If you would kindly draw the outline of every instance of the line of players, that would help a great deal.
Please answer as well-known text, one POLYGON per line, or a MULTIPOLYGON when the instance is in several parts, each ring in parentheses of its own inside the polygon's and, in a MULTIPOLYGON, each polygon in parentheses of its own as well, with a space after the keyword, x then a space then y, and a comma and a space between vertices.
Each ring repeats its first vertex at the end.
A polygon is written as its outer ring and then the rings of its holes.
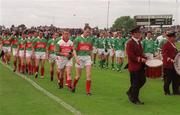
MULTIPOLYGON (((11 34, 5 31, 2 35, 0 39, 1 43, 0 49, 2 49, 5 55, 2 58, 3 62, 9 64, 11 57, 11 50, 13 55, 13 64, 14 72, 17 71, 21 73, 27 73, 30 75, 34 74, 36 79, 38 77, 39 67, 40 71, 41 78, 44 78, 44 65, 47 58, 50 64, 50 76, 52 82, 54 77, 54 68, 57 64, 57 77, 59 88, 63 88, 64 84, 64 74, 66 77, 66 82, 69 89, 74 92, 79 79, 81 77, 82 69, 85 65, 86 69, 86 91, 87 95, 91 95, 90 88, 91 90, 91 72, 92 64, 96 65, 96 56, 98 53, 98 63, 99 67, 104 68, 108 68, 109 58, 110 56, 111 60, 111 67, 113 70, 122 71, 123 62, 125 55, 125 47, 127 40, 128 42, 128 37, 122 37, 122 32, 117 32, 111 33, 104 31, 101 32, 99 36, 92 36, 90 27, 85 27, 83 34, 78 36, 75 38, 71 37, 68 30, 64 30, 61 37, 58 32, 52 35, 52 39, 46 40, 43 36, 43 31, 26 31, 20 34, 14 32, 11 34), (76 64, 76 75, 72 84, 71 72, 73 65, 73 56, 76 64)), ((147 32, 146 38, 142 39, 142 44, 144 51, 145 55, 150 58, 157 52, 158 46, 157 42, 152 38, 152 32, 147 32)), ((160 42, 166 39, 161 39, 160 42)))

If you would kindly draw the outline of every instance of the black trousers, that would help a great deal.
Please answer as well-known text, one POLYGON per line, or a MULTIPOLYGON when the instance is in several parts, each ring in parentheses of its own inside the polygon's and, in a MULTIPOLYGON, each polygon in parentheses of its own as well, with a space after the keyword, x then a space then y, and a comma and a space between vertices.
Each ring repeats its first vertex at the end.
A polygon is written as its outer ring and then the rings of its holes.
POLYGON ((132 72, 130 72, 130 81, 131 85, 128 91, 128 92, 131 96, 134 102, 135 101, 139 101, 139 92, 141 88, 145 83, 146 81, 145 72, 143 69, 138 71, 132 72))
POLYGON ((174 94, 180 93, 179 92, 179 77, 176 72, 175 69, 168 69, 164 68, 164 92, 170 94, 170 89, 169 89, 171 82, 172 84, 173 95, 174 94))

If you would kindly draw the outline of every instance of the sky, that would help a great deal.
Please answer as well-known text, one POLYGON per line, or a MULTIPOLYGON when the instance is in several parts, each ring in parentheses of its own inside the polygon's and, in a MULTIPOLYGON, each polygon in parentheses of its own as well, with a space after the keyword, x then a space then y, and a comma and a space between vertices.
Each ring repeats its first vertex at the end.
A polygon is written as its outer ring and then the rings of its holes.
MULTIPOLYGON (((97 26, 100 28, 106 27, 107 23, 108 0, 4 0, 0 0, 0 25, 4 25, 9 27, 10 25, 15 24, 13 25, 24 24, 28 26, 28 27, 33 26, 44 25, 48 25, 52 24, 59 27, 83 27, 85 23, 89 23, 93 27, 97 26)), ((173 24, 180 24, 180 0, 109 0, 110 1, 109 8, 109 28, 117 18, 121 16, 129 16, 133 17, 135 15, 146 15, 151 14, 149 15, 164 14, 173 14, 174 21, 173 24), (151 2, 149 6, 149 1, 151 2)))

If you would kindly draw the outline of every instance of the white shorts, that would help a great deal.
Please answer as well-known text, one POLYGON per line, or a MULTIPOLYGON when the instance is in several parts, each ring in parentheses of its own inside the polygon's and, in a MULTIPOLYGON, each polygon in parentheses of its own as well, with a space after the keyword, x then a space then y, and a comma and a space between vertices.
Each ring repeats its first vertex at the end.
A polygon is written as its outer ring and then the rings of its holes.
POLYGON ((119 57, 124 58, 125 56, 125 55, 124 51, 120 50, 116 50, 118 51, 115 51, 116 57, 119 58, 119 57))
POLYGON ((56 61, 57 67, 58 69, 62 69, 66 67, 67 66, 72 66, 73 64, 72 63, 72 59, 69 60, 65 57, 61 56, 57 56, 56 61))
POLYGON ((46 59, 46 52, 35 52, 35 58, 38 59, 46 59))
POLYGON ((20 57, 24 57, 25 53, 24 50, 19 50, 19 55, 20 57))
POLYGON ((18 49, 17 48, 13 48, 12 50, 13 56, 18 56, 18 49))
POLYGON ((98 55, 100 55, 104 54, 105 50, 104 52, 104 49, 98 49, 98 55))
POLYGON ((11 47, 4 47, 3 45, 2 49, 4 52, 5 53, 10 53, 11 51, 11 47))
POLYGON ((153 59, 153 54, 151 53, 145 53, 145 57, 147 57, 147 59, 153 59))
POLYGON ((97 52, 97 48, 95 47, 93 47, 93 53, 96 54, 97 52))
POLYGON ((92 65, 92 61, 90 56, 78 56, 77 58, 79 59, 80 63, 78 66, 77 62, 75 66, 78 68, 83 68, 85 66, 92 65))
POLYGON ((49 54, 48 61, 49 59, 49 63, 55 62, 56 60, 56 55, 54 54, 49 54))
POLYGON ((26 57, 28 57, 28 58, 32 56, 32 51, 27 51, 26 49, 26 57))

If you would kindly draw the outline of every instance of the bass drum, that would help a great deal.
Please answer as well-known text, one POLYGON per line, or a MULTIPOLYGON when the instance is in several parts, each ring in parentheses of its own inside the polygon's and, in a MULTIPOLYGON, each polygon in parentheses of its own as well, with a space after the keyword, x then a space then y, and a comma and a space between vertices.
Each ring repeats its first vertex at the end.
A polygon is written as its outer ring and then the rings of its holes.
POLYGON ((174 62, 174 67, 178 75, 180 75, 180 52, 178 53, 177 54, 175 57, 174 62))

